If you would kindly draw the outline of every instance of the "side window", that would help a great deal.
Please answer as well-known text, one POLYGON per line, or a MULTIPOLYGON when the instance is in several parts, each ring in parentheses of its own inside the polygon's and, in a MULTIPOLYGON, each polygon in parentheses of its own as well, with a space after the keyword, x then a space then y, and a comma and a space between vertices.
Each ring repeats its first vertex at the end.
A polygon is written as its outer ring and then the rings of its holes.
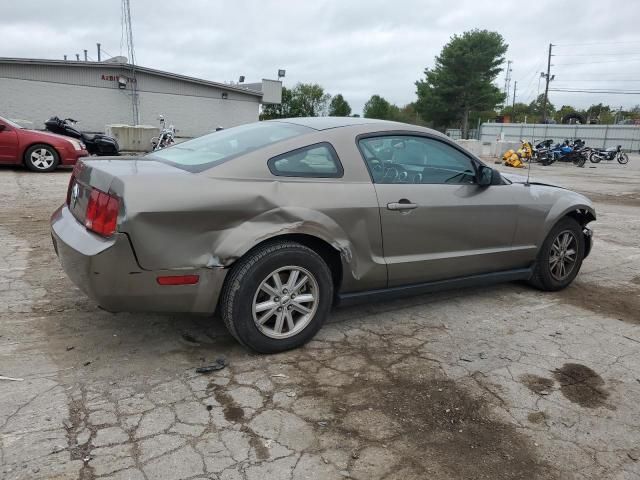
POLYGON ((412 136, 397 135, 388 136, 364 138, 359 141, 359 146, 375 183, 454 184, 470 184, 475 183, 475 168, 471 159, 461 152, 444 142, 435 139, 412 136))
POLYGON ((343 173, 343 168, 333 147, 327 143, 320 143, 292 151, 269 159, 268 166, 272 174, 277 176, 298 177, 325 178, 335 178, 342 177, 343 173))

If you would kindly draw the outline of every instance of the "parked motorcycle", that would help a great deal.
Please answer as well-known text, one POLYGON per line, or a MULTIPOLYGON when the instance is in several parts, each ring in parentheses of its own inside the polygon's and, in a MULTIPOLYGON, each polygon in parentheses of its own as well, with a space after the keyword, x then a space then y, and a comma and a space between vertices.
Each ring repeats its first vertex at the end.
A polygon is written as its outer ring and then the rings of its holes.
POLYGON ((547 139, 536 144, 533 150, 533 155, 532 160, 540 163, 545 166, 549 165, 555 162, 555 157, 552 152, 551 147, 553 143, 553 139, 547 139))
POLYGON ((612 147, 607 149, 592 149, 590 153, 589 158, 590 162, 594 163, 598 163, 603 160, 608 161, 617 160, 619 164, 627 164, 629 160, 628 155, 622 151, 621 144, 616 147, 612 147))
POLYGON ((160 136, 151 138, 152 150, 155 151, 171 146, 175 143, 175 135, 176 131, 174 126, 170 125, 166 128, 166 123, 164 117, 160 114, 159 119, 161 126, 160 136))
POLYGON ((572 142, 566 140, 561 144, 557 144, 551 151, 556 161, 570 162, 579 167, 584 167, 588 156, 589 149, 585 147, 585 143, 582 139, 577 139, 572 142))
POLYGON ((74 126, 79 122, 71 118, 61 119, 55 116, 47 120, 45 123, 46 130, 57 134, 71 137, 79 140, 84 143, 89 153, 93 155, 104 156, 110 156, 119 155, 119 146, 116 138, 101 134, 89 135, 82 132, 74 126))

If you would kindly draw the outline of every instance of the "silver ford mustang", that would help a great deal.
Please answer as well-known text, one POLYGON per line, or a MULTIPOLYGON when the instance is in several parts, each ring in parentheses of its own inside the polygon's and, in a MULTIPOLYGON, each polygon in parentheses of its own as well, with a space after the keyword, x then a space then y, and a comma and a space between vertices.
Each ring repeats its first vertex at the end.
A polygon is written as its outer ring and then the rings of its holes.
POLYGON ((411 125, 366 119, 325 117, 290 119, 255 123, 220 131, 145 156, 91 159, 78 162, 71 178, 66 202, 51 217, 53 243, 65 271, 84 292, 109 311, 159 311, 211 313, 218 310, 230 332, 245 346, 260 352, 276 352, 300 346, 312 338, 336 303, 377 300, 403 295, 522 279, 543 290, 560 290, 573 281, 591 247, 591 231, 586 227, 596 216, 590 200, 567 189, 500 174, 437 131, 411 125))

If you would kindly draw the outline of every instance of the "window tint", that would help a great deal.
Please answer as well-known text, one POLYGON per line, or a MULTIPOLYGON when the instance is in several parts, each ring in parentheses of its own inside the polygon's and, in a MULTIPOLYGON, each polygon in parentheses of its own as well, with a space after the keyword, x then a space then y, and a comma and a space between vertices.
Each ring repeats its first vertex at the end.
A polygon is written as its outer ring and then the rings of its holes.
POLYGON ((392 136, 364 138, 359 141, 359 146, 375 183, 405 183, 428 184, 466 184, 475 183, 475 169, 471 159, 458 150, 444 142, 429 138, 397 135, 392 136))
POLYGON ((269 170, 275 175, 280 176, 297 177, 330 178, 341 177, 343 174, 343 168, 339 161, 335 151, 331 145, 324 143, 309 146, 272 158, 268 162, 269 170))
POLYGON ((235 157, 248 153, 263 147, 313 131, 308 127, 280 122, 258 122, 219 131, 160 150, 154 152, 148 155, 150 159, 163 161, 179 168, 194 172, 202 171, 235 157))

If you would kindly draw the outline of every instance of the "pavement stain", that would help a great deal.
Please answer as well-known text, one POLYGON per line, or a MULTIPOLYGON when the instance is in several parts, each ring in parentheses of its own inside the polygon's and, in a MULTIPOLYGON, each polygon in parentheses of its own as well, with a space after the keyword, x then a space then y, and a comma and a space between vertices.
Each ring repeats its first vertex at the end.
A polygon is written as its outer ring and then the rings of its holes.
POLYGON ((539 412, 532 412, 528 414, 527 418, 530 423, 537 424, 541 424, 545 422, 545 421, 548 417, 545 412, 541 411, 537 411, 539 412))
POLYGON ((245 419, 244 410, 239 406, 235 402, 227 392, 222 387, 214 386, 216 387, 213 392, 216 399, 223 408, 223 414, 226 420, 232 423, 242 423, 245 419))
MULTIPOLYGON (((555 478, 551 468, 539 458, 532 442, 512 425, 504 423, 493 416, 491 404, 483 394, 475 396, 449 378, 430 378, 433 374, 419 375, 414 373, 389 376, 384 381, 373 381, 369 378, 359 376, 350 384, 338 390, 328 389, 321 386, 304 388, 304 395, 323 398, 332 404, 333 419, 327 428, 345 436, 356 436, 362 444, 375 443, 392 446, 401 457, 400 462, 412 466, 418 471, 429 472, 436 464, 438 472, 446 472, 451 478, 534 479, 541 478, 550 479, 555 478), (382 439, 376 437, 375 427, 364 422, 354 425, 344 421, 354 412, 370 412, 372 423, 381 425, 389 437, 382 439), (377 413, 385 417, 389 420, 384 422, 377 413)), ((366 355, 370 360, 376 354, 366 355)))
POLYGON ((533 374, 524 374, 519 377, 520 382, 524 384, 528 389, 535 393, 539 395, 543 395, 548 394, 552 391, 554 384, 553 379, 543 377, 533 374))
MULTIPOLYGON (((577 282, 558 294, 560 298, 567 303, 585 309, 630 323, 635 324, 640 324, 640 288, 636 288, 631 286, 610 286, 580 282, 577 282)), ((634 278, 633 283, 637 283, 634 278)))
POLYGON ((587 408, 596 408, 604 405, 609 395, 608 391, 604 388, 605 382, 595 371, 584 365, 573 363, 566 363, 561 368, 554 370, 554 376, 560 384, 560 390, 565 397, 572 402, 587 408))

